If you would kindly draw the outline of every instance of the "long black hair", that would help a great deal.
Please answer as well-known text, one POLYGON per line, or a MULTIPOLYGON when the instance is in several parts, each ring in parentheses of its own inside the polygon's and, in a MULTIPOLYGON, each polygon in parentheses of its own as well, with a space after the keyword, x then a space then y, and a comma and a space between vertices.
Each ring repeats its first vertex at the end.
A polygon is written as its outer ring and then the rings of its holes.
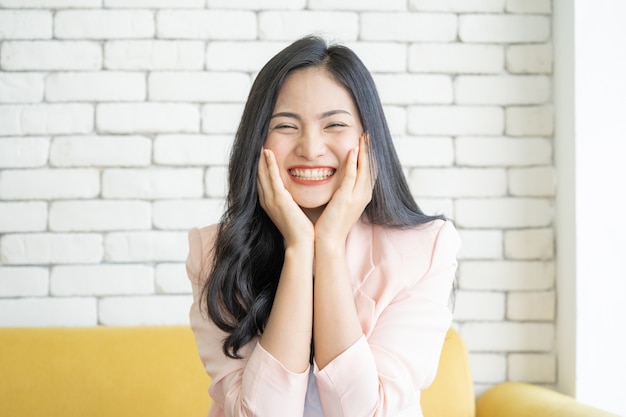
POLYGON ((285 79, 292 71, 308 67, 321 67, 350 93, 359 111, 363 128, 370 136, 370 164, 377 175, 372 198, 365 210, 365 220, 388 228, 405 228, 429 222, 438 217, 425 215, 413 199, 397 156, 374 82, 367 68, 352 50, 342 45, 329 45, 321 38, 309 36, 298 40, 275 55, 260 71, 250 91, 235 138, 229 163, 226 209, 221 219, 214 247, 212 268, 203 290, 209 317, 219 328, 228 334, 223 343, 223 351, 228 357, 239 358, 238 352, 241 347, 263 332, 272 306, 284 260, 284 246, 281 234, 259 204, 256 178, 258 161, 266 136, 271 115, 280 89, 285 79))

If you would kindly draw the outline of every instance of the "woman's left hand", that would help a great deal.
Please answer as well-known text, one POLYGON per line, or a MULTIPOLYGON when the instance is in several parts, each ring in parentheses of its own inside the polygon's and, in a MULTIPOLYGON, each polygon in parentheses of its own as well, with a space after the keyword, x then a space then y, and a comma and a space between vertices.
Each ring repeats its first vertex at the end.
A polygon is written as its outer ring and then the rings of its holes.
POLYGON ((368 134, 364 132, 359 139, 359 146, 349 152, 345 176, 339 188, 335 193, 315 225, 315 241, 322 239, 326 241, 338 238, 337 242, 343 245, 350 229, 356 223, 371 200, 375 177, 371 172, 369 160, 369 145, 370 139, 368 134))

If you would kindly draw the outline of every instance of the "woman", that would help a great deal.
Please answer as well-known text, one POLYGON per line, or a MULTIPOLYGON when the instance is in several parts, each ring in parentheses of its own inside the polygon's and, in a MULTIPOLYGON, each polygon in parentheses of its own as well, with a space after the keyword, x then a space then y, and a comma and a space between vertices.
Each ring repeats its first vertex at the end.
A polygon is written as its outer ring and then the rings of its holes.
POLYGON ((308 37, 296 41, 272 58, 258 75, 252 87, 233 146, 229 168, 229 188, 226 211, 218 225, 190 231, 190 250, 187 265, 195 299, 189 316, 201 357, 212 380, 210 391, 213 402, 209 416, 420 416, 420 391, 428 386, 435 376, 443 340, 452 318, 447 304, 454 277, 459 240, 453 225, 444 219, 425 215, 413 200, 394 149, 374 82, 364 65, 350 49, 338 45, 328 46, 320 38, 308 37))

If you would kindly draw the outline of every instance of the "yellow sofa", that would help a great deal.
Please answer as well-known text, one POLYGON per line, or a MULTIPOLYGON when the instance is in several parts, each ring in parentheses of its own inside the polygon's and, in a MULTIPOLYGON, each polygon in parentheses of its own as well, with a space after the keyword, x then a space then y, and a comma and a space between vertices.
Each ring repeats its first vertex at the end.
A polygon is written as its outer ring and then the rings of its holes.
MULTIPOLYGON (((187 326, 140 327, 46 328, 0 328, 0 416, 13 417, 49 416, 54 417, 182 417, 205 416, 210 405, 207 391, 210 380, 205 373, 198 357, 192 333, 187 326)), ((467 352, 461 339, 454 330, 450 330, 445 343, 438 375, 432 386, 424 392, 422 401, 425 417, 552 417, 560 416, 614 417, 614 415, 581 404, 570 398, 546 389, 524 384, 505 383, 492 388, 475 401, 467 352)))

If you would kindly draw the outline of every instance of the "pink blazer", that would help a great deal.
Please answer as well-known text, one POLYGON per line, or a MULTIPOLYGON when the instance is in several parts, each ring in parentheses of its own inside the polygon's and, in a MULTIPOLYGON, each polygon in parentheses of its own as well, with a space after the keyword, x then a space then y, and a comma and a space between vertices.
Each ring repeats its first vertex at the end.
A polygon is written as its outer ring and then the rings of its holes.
POLYGON ((233 360, 222 354, 222 341, 225 335, 199 310, 199 297, 211 260, 211 250, 217 228, 213 226, 190 230, 187 271, 192 284, 194 299, 190 312, 190 323, 196 339, 199 354, 212 381, 209 391, 213 401, 209 416, 216 417, 229 416, 297 416, 322 415, 312 410, 321 407, 325 417, 358 416, 421 416, 420 391, 431 384, 435 376, 445 335, 452 321, 452 315, 448 304, 457 265, 456 255, 461 241, 452 223, 437 220, 429 224, 406 230, 395 230, 358 222, 349 233, 346 246, 355 302, 363 331, 360 339, 321 370, 314 363, 309 371, 299 374, 288 371, 254 340, 242 349, 243 360, 233 360), (309 404, 311 398, 318 404, 309 404))

